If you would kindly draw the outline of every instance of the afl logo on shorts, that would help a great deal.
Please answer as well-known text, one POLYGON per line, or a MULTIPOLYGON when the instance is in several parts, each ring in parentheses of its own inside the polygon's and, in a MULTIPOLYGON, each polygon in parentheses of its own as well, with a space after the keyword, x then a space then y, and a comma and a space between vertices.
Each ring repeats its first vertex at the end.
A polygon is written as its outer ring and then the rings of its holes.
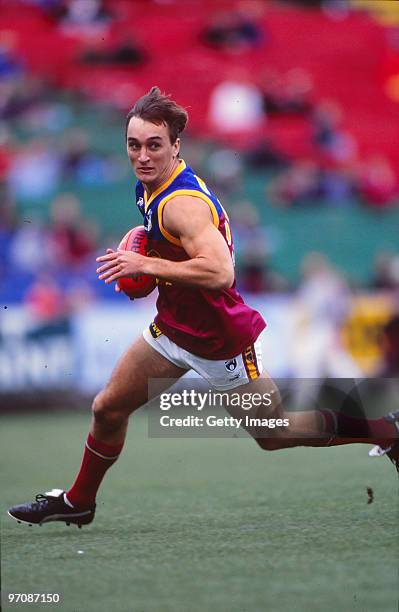
POLYGON ((237 365, 237 361, 234 357, 234 359, 232 359, 225 361, 225 366, 228 371, 232 372, 236 369, 237 365))

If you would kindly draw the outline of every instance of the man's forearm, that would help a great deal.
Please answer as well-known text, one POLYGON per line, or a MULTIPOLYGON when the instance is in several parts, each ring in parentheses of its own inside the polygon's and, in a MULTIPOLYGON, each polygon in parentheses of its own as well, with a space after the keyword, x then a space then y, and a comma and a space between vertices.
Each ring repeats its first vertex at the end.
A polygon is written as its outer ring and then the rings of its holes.
POLYGON ((232 267, 216 265, 205 257, 199 256, 188 260, 180 262, 176 262, 165 259, 153 257, 146 257, 142 267, 142 272, 164 280, 207 289, 220 290, 230 288, 234 279, 234 273, 232 267))

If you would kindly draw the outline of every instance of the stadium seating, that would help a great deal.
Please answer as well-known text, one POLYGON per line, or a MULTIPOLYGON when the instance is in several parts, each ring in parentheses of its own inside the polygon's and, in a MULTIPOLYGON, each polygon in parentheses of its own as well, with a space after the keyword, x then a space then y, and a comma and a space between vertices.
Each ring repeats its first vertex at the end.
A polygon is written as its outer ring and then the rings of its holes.
MULTIPOLYGON (((0 29, 15 32, 17 53, 31 69, 65 88, 78 90, 95 99, 112 100, 124 109, 129 107, 135 95, 142 93, 156 82, 162 88, 170 90, 182 103, 190 108, 190 130, 201 135, 211 129, 206 123, 206 113, 211 89, 225 77, 234 57, 234 66, 257 66, 252 76, 256 82, 263 68, 272 66, 283 71, 298 67, 305 69, 313 76, 318 97, 336 100, 345 110, 344 125, 349 128, 358 142, 362 156, 373 153, 377 148, 397 165, 396 143, 391 128, 397 114, 397 103, 387 97, 384 88, 387 80, 386 65, 388 53, 384 27, 365 12, 349 13, 343 21, 329 17, 319 10, 307 10, 281 5, 266 5, 258 23, 265 36, 264 44, 239 54, 234 54, 205 47, 200 39, 200 34, 215 12, 214 3, 208 0, 201 1, 188 0, 181 11, 178 4, 119 0, 107 3, 114 18, 100 36, 111 43, 123 34, 132 37, 142 44, 149 58, 148 63, 132 68, 87 66, 78 61, 79 54, 86 48, 90 37, 64 30, 41 9, 29 5, 6 1, 7 10, 0 16, 0 29)), ((281 148, 292 155, 301 154, 301 139, 296 137, 296 131, 288 129, 286 123, 277 121, 269 124, 270 132, 281 148)), ((234 6, 232 1, 218 2, 218 10, 234 6)))
MULTIPOLYGON (((272 67, 283 73, 295 68, 302 68, 313 77, 315 100, 332 99, 344 109, 343 128, 351 132, 358 144, 360 159, 366 159, 377 151, 387 157, 399 175, 397 148, 393 126, 397 124, 397 102, 386 94, 385 83, 391 75, 384 26, 366 12, 351 12, 340 18, 334 18, 319 10, 298 8, 287 4, 265 4, 256 24, 263 35, 262 44, 238 53, 207 47, 200 36, 215 14, 215 3, 211 0, 186 0, 183 11, 178 3, 156 3, 150 1, 111 0, 104 4, 113 16, 99 36, 110 44, 130 35, 145 51, 147 59, 141 64, 130 67, 119 65, 87 65, 78 60, 81 54, 99 34, 65 29, 51 14, 31 3, 4 0, 5 11, 0 14, 0 31, 12 32, 14 54, 28 72, 46 79, 66 97, 71 91, 89 102, 74 109, 75 125, 90 134, 91 143, 104 153, 123 155, 123 115, 134 99, 155 83, 178 99, 190 112, 189 130, 194 137, 216 140, 221 137, 207 120, 209 98, 214 87, 227 76, 232 65, 244 69, 255 66, 250 77, 259 82, 262 70, 272 67)), ((245 194, 258 207, 261 222, 276 234, 271 254, 273 266, 294 284, 298 280, 299 263, 305 253, 312 250, 321 250, 344 270, 355 283, 368 284, 373 258, 378 249, 396 249, 399 210, 384 211, 382 216, 361 207, 356 200, 340 209, 319 207, 315 202, 311 207, 282 209, 272 206, 266 195, 267 174, 254 174, 248 170, 245 183, 245 194)), ((116 243, 121 235, 140 220, 133 206, 133 182, 125 175, 118 181, 105 185, 89 185, 71 181, 60 184, 61 191, 73 191, 80 199, 84 216, 98 221, 103 237, 116 243)), ((265 122, 264 133, 281 154, 291 159, 306 159, 319 155, 311 141, 310 129, 303 116, 271 116, 265 122)), ((47 218, 51 196, 42 199, 40 207, 23 200, 17 202, 20 215, 47 218)), ((4 285, 11 301, 21 298, 25 280, 12 282, 13 270, 4 285)), ((231 8, 235 3, 230 0, 219 0, 218 10, 231 8)), ((99 288, 93 274, 93 287, 109 297, 109 293, 99 288)), ((245 148, 249 140, 234 141, 245 148)), ((234 206, 234 195, 227 204, 234 206)))

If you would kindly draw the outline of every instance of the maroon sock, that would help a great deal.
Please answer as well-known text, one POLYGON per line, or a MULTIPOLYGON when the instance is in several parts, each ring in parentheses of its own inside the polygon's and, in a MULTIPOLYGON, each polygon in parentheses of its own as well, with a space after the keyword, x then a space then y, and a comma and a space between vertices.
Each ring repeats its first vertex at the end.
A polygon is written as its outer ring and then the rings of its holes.
POLYGON ((87 508, 94 505, 97 492, 105 473, 108 469, 118 458, 123 447, 123 443, 113 446, 97 440, 96 441, 90 433, 87 439, 81 466, 78 474, 73 484, 66 494, 68 500, 73 506, 81 508, 87 508))
MULTIPOLYGON (((353 440, 353 442, 364 442, 384 445, 388 444, 398 437, 398 432, 394 424, 388 422, 385 418, 369 419, 349 416, 339 412, 336 413, 331 410, 319 410, 325 421, 325 431, 333 436, 337 436, 337 440, 337 444, 342 444, 346 438, 353 440), (339 437, 342 441, 338 441, 339 437)), ((333 441, 330 445, 334 445, 333 441)))

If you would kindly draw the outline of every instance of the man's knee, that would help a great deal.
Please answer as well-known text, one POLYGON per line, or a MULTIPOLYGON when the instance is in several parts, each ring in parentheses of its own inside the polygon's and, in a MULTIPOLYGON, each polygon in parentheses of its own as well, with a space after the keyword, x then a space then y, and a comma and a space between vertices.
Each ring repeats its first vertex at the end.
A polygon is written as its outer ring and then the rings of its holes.
POLYGON ((95 398, 92 405, 92 411, 93 417, 97 424, 104 426, 111 430, 117 429, 125 422, 128 417, 125 410, 111 397, 107 390, 102 390, 95 398))

